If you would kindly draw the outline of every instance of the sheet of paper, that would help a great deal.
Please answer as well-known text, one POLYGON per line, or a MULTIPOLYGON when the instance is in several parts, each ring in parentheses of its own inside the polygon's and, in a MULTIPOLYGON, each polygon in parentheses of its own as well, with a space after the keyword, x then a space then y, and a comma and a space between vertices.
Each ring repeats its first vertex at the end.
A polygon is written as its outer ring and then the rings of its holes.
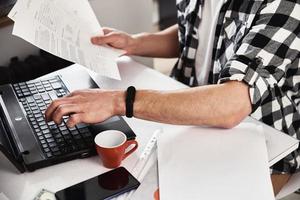
POLYGON ((66 0, 19 0, 15 6, 9 14, 15 22, 13 34, 50 53, 70 61, 84 66, 101 75, 116 79, 121 79, 116 61, 116 59, 125 52, 106 46, 100 46, 92 45, 89 39, 97 33, 103 34, 101 31, 101 27, 94 13, 87 0, 74 0, 70 1, 66 0))
POLYGON ((255 200, 259 199, 270 200, 274 200, 274 196, 270 178, 268 160, 265 139, 261 129, 258 129, 257 126, 249 123, 242 123, 234 129, 227 130, 211 128, 190 127, 174 126, 168 129, 164 129, 164 132, 158 140, 158 158, 159 174, 160 200, 203 199, 242 200, 255 200))
POLYGON ((262 123, 250 117, 249 117, 244 121, 247 122, 257 124, 263 128, 266 141, 268 154, 269 162, 269 166, 273 165, 289 154, 293 151, 297 149, 299 145, 299 141, 297 139, 290 136, 277 130, 262 123))

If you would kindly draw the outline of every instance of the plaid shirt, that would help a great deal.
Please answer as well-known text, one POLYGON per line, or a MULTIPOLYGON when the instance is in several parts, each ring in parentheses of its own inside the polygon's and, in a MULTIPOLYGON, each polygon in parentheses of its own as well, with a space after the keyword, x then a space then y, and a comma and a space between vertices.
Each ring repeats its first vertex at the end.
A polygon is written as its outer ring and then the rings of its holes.
MULTIPOLYGON (((209 84, 215 84, 233 80, 242 81, 248 84, 250 97, 252 105, 252 112, 250 116, 300 140, 300 115, 299 111, 300 93, 300 64, 299 60, 300 54, 300 0, 225 0, 219 16, 218 23, 216 28, 211 70, 209 77, 209 84)), ((174 78, 190 86, 197 86, 195 67, 195 59, 198 46, 198 35, 197 30, 202 17, 201 8, 204 2, 203 0, 179 0, 177 4, 178 12, 179 35, 181 55, 171 74, 174 78)), ((276 164, 272 168, 274 173, 292 173, 299 170, 300 164, 300 149, 298 149, 276 164)))

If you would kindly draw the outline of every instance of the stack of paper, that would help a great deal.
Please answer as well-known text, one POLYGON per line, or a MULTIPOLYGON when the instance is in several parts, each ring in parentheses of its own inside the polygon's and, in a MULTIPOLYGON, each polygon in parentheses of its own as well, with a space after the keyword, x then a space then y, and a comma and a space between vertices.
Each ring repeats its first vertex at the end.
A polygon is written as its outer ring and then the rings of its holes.
POLYGON ((13 34, 50 53, 67 60, 84 66, 96 72, 101 75, 116 79, 120 79, 120 76, 116 62, 116 58, 123 54, 125 52, 106 46, 98 46, 91 44, 90 39, 92 36, 104 34, 103 33, 95 15, 87 0, 18 0, 16 4, 9 14, 8 16, 15 22, 13 30, 13 34))
POLYGON ((212 128, 190 127, 185 127, 175 126, 169 129, 165 129, 164 132, 158 140, 158 156, 159 176, 160 198, 162 200, 202 199, 245 200, 256 200, 260 199, 267 200, 275 200, 271 184, 265 139, 262 130, 254 124, 248 123, 242 123, 238 126, 229 130, 225 130, 212 128))

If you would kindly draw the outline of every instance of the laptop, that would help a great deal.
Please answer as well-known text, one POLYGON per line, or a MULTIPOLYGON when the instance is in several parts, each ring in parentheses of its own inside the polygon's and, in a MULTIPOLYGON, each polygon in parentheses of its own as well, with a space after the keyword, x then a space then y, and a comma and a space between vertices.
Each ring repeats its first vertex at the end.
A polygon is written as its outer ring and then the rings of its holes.
POLYGON ((85 158, 96 154, 93 138, 101 131, 114 129, 124 132, 129 140, 137 137, 122 117, 113 117, 102 123, 92 125, 84 124, 79 124, 72 128, 67 128, 66 123, 68 116, 63 116, 63 122, 58 125, 53 122, 46 123, 44 113, 50 103, 55 99, 62 97, 75 90, 91 88, 98 88, 97 85, 85 70, 76 70, 70 69, 63 69, 59 75, 43 78, 36 79, 31 81, 5 85, 0 86, 0 150, 21 173, 28 171, 33 171, 37 169, 78 158, 85 158))

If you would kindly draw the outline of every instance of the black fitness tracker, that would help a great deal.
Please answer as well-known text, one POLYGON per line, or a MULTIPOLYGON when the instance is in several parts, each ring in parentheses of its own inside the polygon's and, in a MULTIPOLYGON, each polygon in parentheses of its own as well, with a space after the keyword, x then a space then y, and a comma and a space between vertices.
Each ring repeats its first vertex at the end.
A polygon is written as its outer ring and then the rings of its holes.
POLYGON ((126 117, 131 118, 133 117, 133 106, 135 98, 136 91, 135 87, 131 86, 127 88, 126 97, 126 117))

